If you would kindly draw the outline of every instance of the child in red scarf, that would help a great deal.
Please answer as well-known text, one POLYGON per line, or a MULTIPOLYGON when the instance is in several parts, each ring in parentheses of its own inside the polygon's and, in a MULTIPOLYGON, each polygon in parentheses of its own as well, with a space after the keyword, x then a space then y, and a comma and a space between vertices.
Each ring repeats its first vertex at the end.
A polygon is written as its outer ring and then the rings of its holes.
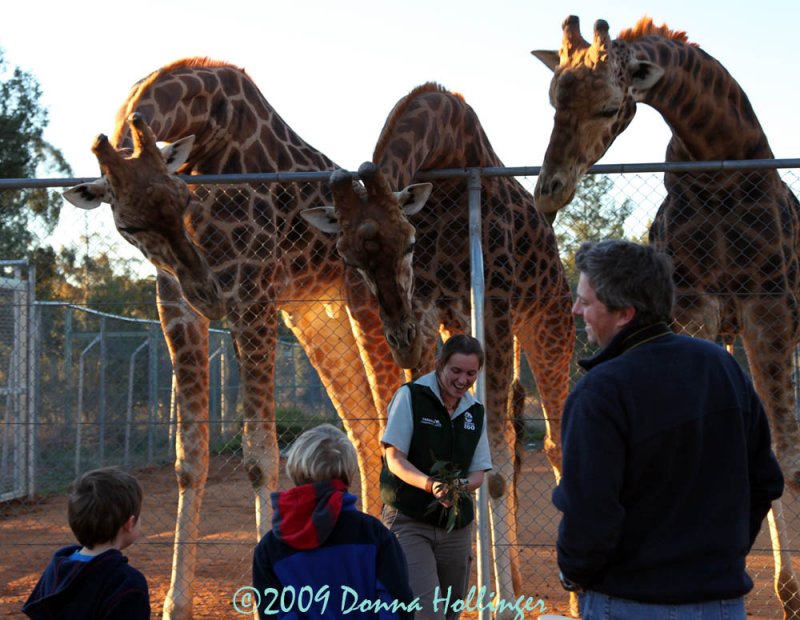
POLYGON ((355 619, 411 619, 418 604, 410 591, 405 557, 395 537, 379 520, 355 509, 356 497, 347 492, 348 485, 359 471, 354 447, 343 432, 326 423, 301 434, 289 450, 286 470, 295 485, 291 490, 272 493, 273 526, 256 547, 253 562, 253 580, 260 618, 340 618, 346 615, 355 619))

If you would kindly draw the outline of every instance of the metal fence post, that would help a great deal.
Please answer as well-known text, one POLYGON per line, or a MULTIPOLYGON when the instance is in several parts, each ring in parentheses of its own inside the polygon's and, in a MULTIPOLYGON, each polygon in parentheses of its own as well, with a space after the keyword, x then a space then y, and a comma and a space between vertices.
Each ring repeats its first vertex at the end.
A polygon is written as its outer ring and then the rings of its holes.
POLYGON ((130 356, 129 363, 128 389, 124 441, 124 456, 123 461, 125 469, 129 467, 129 460, 130 442, 132 430, 133 416, 133 395, 135 379, 135 369, 136 357, 140 351, 149 345, 149 337, 137 347, 130 356))
POLYGON ((36 492, 35 475, 38 443, 37 438, 38 433, 37 416, 40 400, 39 379, 37 359, 38 351, 37 343, 40 341, 41 311, 35 304, 35 295, 36 273, 35 265, 30 264, 28 268, 27 277, 27 292, 25 306, 25 311, 27 318, 27 373, 28 409, 27 416, 29 425, 28 440, 28 471, 27 480, 28 484, 27 493, 30 498, 36 492))
MULTIPOLYGON (((471 335, 484 343, 484 266, 482 248, 481 219, 481 179, 479 169, 469 169, 467 182, 468 194, 471 279, 471 335)), ((485 478, 477 493, 476 528, 477 568, 477 584, 479 589, 489 584, 489 552, 490 538, 488 512, 487 482, 485 478)), ((485 402, 485 369, 482 368, 475 386, 476 398, 481 402, 485 402)), ((487 609, 478 609, 478 619, 484 620, 488 619, 487 609)))
MULTIPOLYGON (((224 418, 222 404, 222 393, 224 389, 223 379, 224 355, 224 342, 220 337, 218 345, 209 356, 209 395, 208 414, 209 442, 215 435, 223 441, 227 441, 228 435, 231 431, 229 421, 224 418), (213 432, 216 421, 217 433, 213 432)), ((209 341, 214 334, 209 334, 209 341)))
MULTIPOLYGON (((71 389, 74 385, 73 368, 73 309, 69 306, 65 306, 64 311, 64 376, 67 389, 71 389)), ((71 425, 73 414, 69 398, 65 398, 63 406, 64 416, 64 427, 68 429, 71 425)))
POLYGON ((154 426, 158 404, 158 355, 159 329, 156 325, 152 325, 148 331, 149 350, 148 363, 148 405, 147 436, 147 462, 152 464, 154 449, 154 426))
POLYGON ((81 353, 79 361, 78 394, 78 399, 77 408, 75 416, 76 426, 75 451, 74 462, 76 478, 80 473, 82 434, 82 420, 84 412, 84 394, 85 358, 91 349, 100 342, 101 336, 98 335, 87 345, 81 353))
POLYGON ((227 393, 229 377, 229 372, 228 363, 229 365, 227 340, 227 335, 222 335, 220 344, 221 350, 219 362, 220 362, 220 412, 221 420, 231 420, 231 415, 230 400, 227 393))
POLYGON ((105 466, 105 448, 106 426, 107 401, 106 396, 106 375, 107 353, 106 322, 106 318, 102 316, 100 324, 100 351, 99 388, 98 435, 98 461, 100 466, 105 466))

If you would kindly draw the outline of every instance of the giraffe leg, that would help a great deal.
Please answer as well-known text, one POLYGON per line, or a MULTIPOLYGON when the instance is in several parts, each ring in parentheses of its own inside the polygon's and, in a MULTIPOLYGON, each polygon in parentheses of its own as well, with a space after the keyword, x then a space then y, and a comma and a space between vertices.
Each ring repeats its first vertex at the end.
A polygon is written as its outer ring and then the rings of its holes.
POLYGON ((175 467, 178 484, 178 506, 174 540, 172 577, 163 608, 163 618, 171 620, 183 620, 192 618, 192 601, 200 514, 208 471, 208 425, 202 422, 207 419, 208 403, 208 321, 196 313, 183 302, 177 283, 169 276, 158 273, 158 309, 176 380, 178 405, 177 410, 176 457, 175 467))
POLYGON ((342 421, 348 435, 355 447, 359 459, 361 482, 362 510, 377 515, 381 509, 379 475, 382 467, 379 441, 382 425, 382 417, 377 414, 372 394, 348 316, 341 301, 327 303, 325 311, 321 311, 318 302, 294 302, 283 307, 284 319, 305 350, 311 363, 317 371, 342 421))
MULTIPOLYGON (((743 310, 743 328, 742 336, 754 384, 764 405, 771 427, 773 444, 790 492, 797 492, 800 481, 800 432, 793 412, 792 361, 793 337, 787 303, 781 299, 753 300, 743 310)), ((773 506, 770 524, 775 562, 775 581, 776 591, 787 618, 800 618, 800 589, 785 543, 785 529, 780 502, 775 502, 773 506)))
MULTIPOLYGON (((561 418, 569 390, 570 376, 570 366, 575 340, 575 327, 571 312, 571 300, 568 294, 562 298, 552 298, 532 308, 528 307, 515 321, 515 333, 525 353, 534 376, 541 399, 545 423, 545 435, 544 450, 553 471, 555 485, 561 479, 561 418)), ((574 593, 569 596, 571 614, 578 617, 578 601, 574 593)))
POLYGON ((243 465, 254 492, 256 528, 258 540, 270 529, 272 512, 270 492, 278 489, 280 457, 276 431, 274 396, 274 376, 277 329, 277 309, 273 303, 256 303, 233 309, 228 315, 232 336, 235 341, 240 370, 240 391, 243 414, 243 465))
POLYGON ((749 304, 743 311, 744 327, 742 337, 754 385, 763 403, 770 422, 773 443, 787 483, 796 491, 800 491, 800 432, 793 408, 794 402, 792 374, 793 365, 792 358, 795 340, 787 305, 779 300, 771 299, 749 304))
POLYGON ((676 332, 695 337, 714 341, 720 332, 721 320, 721 308, 719 299, 690 290, 682 290, 676 289, 675 298, 673 328, 676 332))
POLYGON ((575 326, 571 314, 569 296, 561 298, 552 298, 539 305, 526 309, 526 313, 515 321, 515 333, 521 344, 532 370, 541 398, 546 428, 545 444, 544 449, 554 473, 556 485, 561 478, 561 417, 569 390, 570 374, 570 364, 575 342, 575 326))
MULTIPOLYGON (((493 540, 492 553, 495 576, 495 591, 498 597, 506 601, 513 600, 516 592, 522 592, 522 582, 519 564, 519 555, 517 543, 517 526, 516 515, 517 499, 514 475, 514 448, 515 436, 512 422, 505 414, 505 402, 501 399, 495 401, 500 409, 494 409, 502 419, 493 423, 494 429, 491 433, 493 468, 488 477, 488 486, 490 513, 490 524, 493 540)), ((497 618, 504 618, 504 614, 498 614, 497 618)))
POLYGON ((797 579, 793 569, 791 557, 788 551, 788 542, 786 538, 787 529, 783 515, 782 500, 777 500, 772 503, 772 508, 768 515, 768 520, 772 545, 775 568, 774 577, 774 587, 779 599, 783 603, 784 613, 784 618, 788 620, 800 618, 800 591, 798 587, 797 579))
MULTIPOLYGON (((487 477, 491 528, 493 539, 493 560, 495 575, 495 591, 500 599, 509 600, 515 599, 515 592, 521 592, 522 586, 517 535, 517 502, 515 472, 515 447, 516 441, 512 416, 508 408, 513 372, 514 353, 512 332, 506 305, 497 303, 487 304, 485 337, 486 357, 486 392, 485 399, 487 428, 493 466, 487 477)), ((498 613, 496 618, 505 618, 507 613, 498 613)))
POLYGON ((514 461, 514 476, 516 480, 520 472, 525 450, 525 430, 524 409, 526 396, 524 387, 520 380, 520 351, 515 338, 514 359, 514 370, 512 382, 509 390, 507 410, 513 421, 515 438, 514 449, 515 458, 514 461))
MULTIPOLYGON (((783 298, 768 299, 749 299, 742 309, 742 325, 741 334, 755 388, 761 398, 768 416, 777 455, 788 484, 795 490, 800 479, 797 472, 800 461, 797 457, 798 445, 798 430, 792 414, 791 350, 795 341, 792 321, 788 313, 789 304, 783 298)), ((775 502, 769 516, 771 537, 775 562, 775 588, 786 618, 800 618, 797 578, 785 543, 785 526, 780 502, 775 502)), ((720 303, 717 298, 697 295, 690 291, 676 291, 675 326, 678 332, 713 340, 720 331, 720 303)), ((729 351, 730 337, 724 342, 729 351)))

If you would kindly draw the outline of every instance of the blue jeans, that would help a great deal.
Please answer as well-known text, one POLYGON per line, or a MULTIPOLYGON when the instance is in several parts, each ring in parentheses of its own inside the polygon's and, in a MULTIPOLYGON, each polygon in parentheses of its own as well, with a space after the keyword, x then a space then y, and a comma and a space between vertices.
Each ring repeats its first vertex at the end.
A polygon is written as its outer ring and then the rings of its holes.
POLYGON ((620 598, 611 597, 597 592, 588 591, 578 596, 582 620, 745 620, 746 616, 744 598, 733 599, 692 604, 669 605, 665 604, 647 604, 620 598))

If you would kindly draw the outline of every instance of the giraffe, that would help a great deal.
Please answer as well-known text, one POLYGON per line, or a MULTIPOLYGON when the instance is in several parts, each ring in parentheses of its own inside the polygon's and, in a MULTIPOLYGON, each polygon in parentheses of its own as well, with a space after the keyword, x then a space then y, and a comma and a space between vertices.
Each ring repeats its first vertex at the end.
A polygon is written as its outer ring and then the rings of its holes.
MULTIPOLYGON (((306 211, 305 216, 324 230, 338 235, 337 248, 345 263, 357 268, 378 300, 388 339, 397 361, 416 376, 433 369, 435 346, 440 328, 447 334, 470 329, 470 261, 467 192, 463 179, 438 180, 433 184, 410 184, 418 172, 432 169, 502 166, 472 108, 460 96, 433 82, 418 86, 394 106, 379 137, 372 161, 363 163, 357 171, 363 187, 342 170, 334 172, 331 179, 334 205, 306 211)), ((486 392, 487 426, 494 468, 488 476, 489 499, 493 521, 496 593, 508 599, 521 590, 516 541, 516 496, 514 466, 514 430, 508 410, 513 407, 514 336, 519 340, 533 370, 547 415, 546 451, 557 476, 560 469, 560 416, 569 386, 569 366, 575 333, 568 288, 552 229, 534 209, 532 198, 515 178, 491 177, 481 189, 486 282, 485 305, 486 392)))
MULTIPOLYGON (((771 423, 774 446, 790 489, 800 490, 800 433, 792 408, 792 353, 800 334, 797 298, 800 288, 798 269, 798 201, 774 169, 751 171, 730 170, 699 175, 665 172, 666 196, 650 228, 650 242, 671 255, 675 266, 675 329, 689 334, 731 344, 737 336, 742 338, 755 386, 763 401, 771 423)), ((656 26, 646 17, 611 41, 606 21, 597 20, 591 45, 581 37, 578 18, 572 15, 564 21, 561 51, 532 51, 554 72, 549 95, 555 110, 555 122, 535 190, 536 207, 551 218, 572 200, 578 181, 628 126, 640 101, 659 111, 673 133, 665 154, 668 162, 767 159, 774 156, 745 92, 721 64, 688 39, 685 32, 672 32, 666 25, 656 26)), ((788 617, 800 616, 800 591, 783 541, 782 508, 778 502, 769 516, 776 558, 776 589, 788 617)))
POLYGON ((276 329, 279 311, 309 356, 359 453, 363 509, 375 513, 380 509, 379 488, 381 422, 374 412, 383 410, 403 377, 381 335, 376 305, 357 276, 348 275, 336 255, 332 238, 306 225, 298 211, 329 196, 328 188, 282 184, 259 189, 246 185, 188 186, 175 172, 194 174, 333 170, 334 163, 299 137, 272 108, 244 70, 226 63, 203 58, 183 59, 159 69, 135 85, 120 110, 112 140, 100 135, 93 146, 103 178, 65 191, 65 198, 86 209, 110 202, 118 232, 141 251, 157 268, 158 306, 178 385, 177 472, 179 495, 171 586, 164 604, 164 618, 191 618, 196 544, 201 503, 208 470, 208 362, 208 320, 226 317, 235 343, 242 384, 244 467, 255 491, 257 535, 264 535, 271 523, 270 491, 277 488, 279 459, 273 403, 276 329), (155 140, 172 143, 160 153, 155 140))

